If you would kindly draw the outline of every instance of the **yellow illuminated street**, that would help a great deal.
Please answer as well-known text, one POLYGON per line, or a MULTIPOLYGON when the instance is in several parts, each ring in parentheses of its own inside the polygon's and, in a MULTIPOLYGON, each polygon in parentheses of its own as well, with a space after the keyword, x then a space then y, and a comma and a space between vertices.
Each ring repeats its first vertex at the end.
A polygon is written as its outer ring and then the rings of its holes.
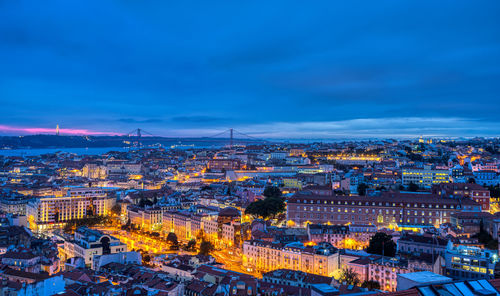
MULTIPOLYGON (((97 227, 95 228, 107 234, 114 236, 127 245, 128 250, 143 250, 152 254, 178 254, 180 255, 190 253, 183 250, 170 250, 169 244, 160 239, 151 238, 151 237, 134 232, 130 232, 114 227, 97 227)), ((223 268, 238 272, 252 275, 257 277, 261 277, 261 274, 257 272, 251 272, 243 267, 242 255, 236 254, 242 252, 236 252, 225 249, 218 248, 211 253, 211 254, 219 264, 221 262, 223 268)))

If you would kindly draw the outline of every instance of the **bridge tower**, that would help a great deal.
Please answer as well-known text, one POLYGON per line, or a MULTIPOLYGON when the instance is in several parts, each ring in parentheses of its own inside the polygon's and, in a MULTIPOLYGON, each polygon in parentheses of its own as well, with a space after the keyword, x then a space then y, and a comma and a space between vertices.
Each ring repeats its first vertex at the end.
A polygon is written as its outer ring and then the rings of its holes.
POLYGON ((230 148, 234 147, 233 146, 233 128, 230 128, 230 148))

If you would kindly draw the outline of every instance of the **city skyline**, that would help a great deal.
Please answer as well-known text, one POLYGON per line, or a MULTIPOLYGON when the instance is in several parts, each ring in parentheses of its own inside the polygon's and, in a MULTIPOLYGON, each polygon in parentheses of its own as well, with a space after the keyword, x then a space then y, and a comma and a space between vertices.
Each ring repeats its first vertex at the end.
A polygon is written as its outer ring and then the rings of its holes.
POLYGON ((3 62, 0 71, 0 100, 4 111, 0 120, 0 135, 20 135, 52 132, 59 123, 62 134, 123 134, 135 128, 142 128, 156 135, 171 137, 204 137, 232 127, 259 138, 320 139, 363 138, 453 137, 498 136, 500 131, 497 115, 500 110, 498 79, 500 75, 500 22, 495 14, 500 4, 494 1, 484 1, 480 4, 463 2, 424 2, 394 3, 390 2, 337 4, 324 2, 306 8, 297 2, 267 3, 198 3, 195 8, 158 2, 136 4, 127 2, 102 3, 97 1, 40 3, 35 1, 18 1, 0 4, 0 57, 3 62))

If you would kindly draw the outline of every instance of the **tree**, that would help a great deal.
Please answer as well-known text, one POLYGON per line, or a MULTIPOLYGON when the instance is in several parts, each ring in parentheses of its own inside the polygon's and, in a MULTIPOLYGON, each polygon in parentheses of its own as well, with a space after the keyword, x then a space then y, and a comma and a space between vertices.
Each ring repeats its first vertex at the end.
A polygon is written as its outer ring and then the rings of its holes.
POLYGON ((196 234, 196 239, 200 240, 204 240, 205 234, 204 230, 202 229, 200 229, 196 234))
POLYGON ((285 205, 284 200, 280 197, 267 197, 263 200, 258 200, 254 202, 249 204, 245 210, 245 214, 251 215, 255 217, 262 217, 265 219, 276 216, 278 214, 285 211, 285 205))
POLYGON ((215 249, 213 244, 209 241, 207 241, 203 240, 200 245, 200 247, 199 254, 207 256, 215 249))
POLYGON ((368 189, 368 185, 367 185, 364 183, 360 183, 359 185, 358 183, 357 190, 359 195, 361 196, 365 196, 366 194, 366 190, 368 189))
POLYGON ((484 224, 482 220, 480 222, 480 229, 479 233, 478 233, 473 236, 474 238, 478 238, 478 241, 483 244, 485 248, 495 250, 498 248, 498 240, 495 240, 484 228, 484 224))
POLYGON ((490 190, 490 195, 491 197, 496 199, 500 198, 500 186, 498 185, 494 186, 492 185, 487 188, 490 190))
POLYGON ((374 280, 367 280, 363 282, 361 286, 363 288, 365 288, 369 290, 380 290, 381 287, 379 282, 374 280))
POLYGON ((111 213, 115 215, 120 216, 121 212, 121 206, 119 204, 115 204, 111 209, 111 213))
POLYGON ((272 186, 267 186, 264 191, 263 194, 265 197, 270 198, 274 197, 275 198, 280 198, 282 197, 282 193, 280 189, 278 187, 272 186))
POLYGON ((151 258, 149 254, 146 254, 143 259, 144 262, 149 263, 151 260, 151 258))
POLYGON ((185 249, 188 251, 194 251, 196 246, 196 241, 195 239, 191 239, 186 245, 185 249))
POLYGON ((474 183, 476 183, 475 179, 471 177, 471 178, 468 179, 468 183, 476 184, 474 183))
POLYGON ((167 236, 167 242, 172 245, 178 245, 178 240, 176 234, 172 232, 170 232, 167 236))
POLYGON ((248 205, 244 213, 257 217, 262 217, 265 219, 272 217, 274 217, 278 214, 285 211, 285 203, 282 197, 281 190, 277 187, 273 186, 269 186, 265 188, 263 195, 266 197, 262 200, 258 200, 248 205))
POLYGON ((144 197, 142 197, 139 202, 139 207, 144 208, 146 206, 152 206, 153 204, 150 200, 144 197))
POLYGON ((392 236, 386 234, 382 232, 377 232, 370 240, 368 248, 366 250, 368 253, 382 255, 392 257, 396 254, 396 245, 392 239, 392 236))
POLYGON ((344 283, 348 285, 358 286, 360 284, 360 280, 358 275, 353 269, 349 268, 344 268, 341 273, 339 280, 340 283, 344 283))
POLYGON ((419 190, 421 188, 418 185, 412 182, 410 182, 408 186, 408 190, 411 191, 415 192, 419 190))

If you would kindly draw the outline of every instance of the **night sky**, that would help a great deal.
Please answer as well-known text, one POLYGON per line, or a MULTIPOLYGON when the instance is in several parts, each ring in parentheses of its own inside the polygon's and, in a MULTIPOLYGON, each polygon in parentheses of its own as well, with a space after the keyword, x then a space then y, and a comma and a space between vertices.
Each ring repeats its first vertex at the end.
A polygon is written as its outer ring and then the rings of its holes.
POLYGON ((114 1, 74 0, 46 1, 0 0, 0 135, 52 132, 58 123, 65 133, 124 133, 139 127, 156 135, 173 136, 208 136, 231 127, 261 138, 376 138, 426 136, 500 136, 500 1, 312 1, 114 1))

